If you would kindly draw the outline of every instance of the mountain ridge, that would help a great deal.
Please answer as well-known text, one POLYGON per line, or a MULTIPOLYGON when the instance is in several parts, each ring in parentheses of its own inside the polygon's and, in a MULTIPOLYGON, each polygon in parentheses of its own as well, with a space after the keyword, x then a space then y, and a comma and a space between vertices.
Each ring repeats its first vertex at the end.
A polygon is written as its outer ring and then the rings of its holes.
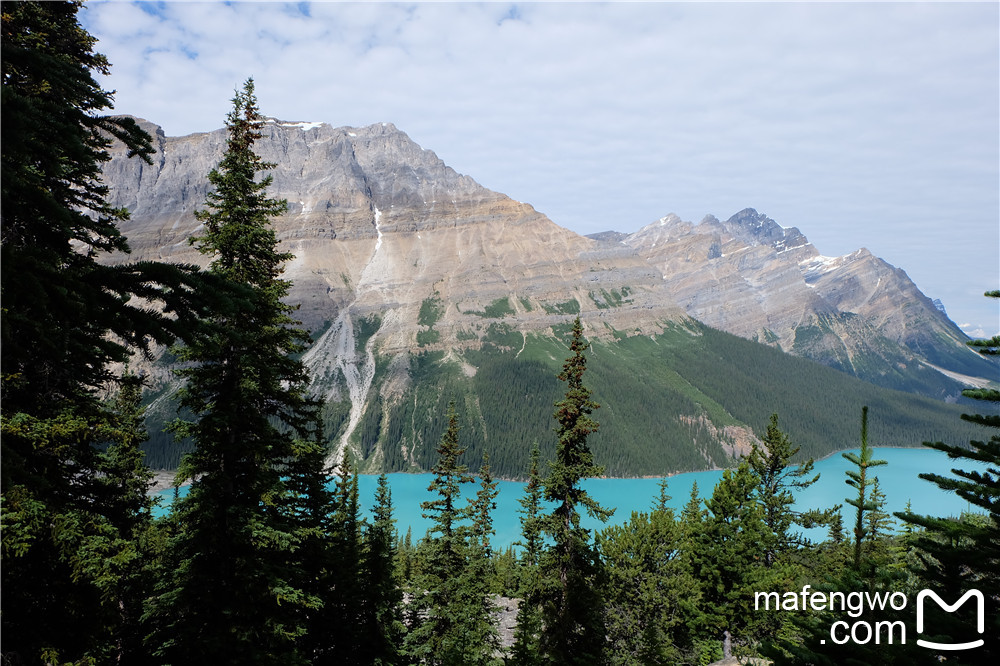
MULTIPOLYGON (((295 255, 284 270, 292 285, 289 302, 301 304, 297 314, 316 339, 304 357, 317 393, 327 401, 328 436, 338 449, 354 448, 369 469, 418 469, 429 441, 412 426, 420 418, 434 422, 432 402, 423 402, 420 393, 465 384, 468 413, 487 437, 486 423, 499 424, 490 409, 518 409, 516 401, 489 403, 479 383, 490 371, 516 384, 530 357, 550 368, 561 352, 545 340, 558 340, 571 317, 581 315, 588 337, 610 353, 630 339, 687 341, 675 332, 705 340, 693 320, 824 363, 882 385, 943 397, 957 395, 960 385, 907 346, 913 341, 889 338, 900 317, 886 311, 888 299, 902 293, 915 310, 902 321, 926 326, 943 317, 902 272, 863 252, 827 263, 796 228, 786 229, 750 208, 722 221, 709 215, 698 226, 670 215, 631 234, 594 240, 559 226, 530 206, 488 189, 452 169, 389 122, 359 128, 269 119, 255 148, 264 160, 276 164, 269 195, 288 200, 288 211, 273 222, 283 249, 295 255), (830 303, 835 296, 843 304, 870 305, 870 313, 847 312, 830 303), (873 303, 872 282, 882 288, 873 303), (938 319, 927 318, 925 300, 938 319)), ((225 144, 225 130, 169 138, 157 125, 141 120, 158 149, 151 166, 127 158, 118 148, 104 170, 112 204, 128 208, 133 216, 122 227, 134 251, 131 258, 203 264, 207 261, 186 240, 199 229, 193 212, 204 205, 208 173, 217 163, 225 144)), ((627 383, 649 370, 665 391, 681 391, 686 431, 715 442, 747 440, 746 421, 726 415, 733 409, 691 390, 667 368, 651 370, 638 363, 631 379, 608 372, 602 382, 627 383), (699 426, 709 414, 715 426, 699 426)), ((939 326, 922 338, 941 369, 956 375, 975 373, 940 348, 965 347, 952 330, 939 326)), ((725 448, 705 449, 705 464, 722 464, 725 448)), ((151 371, 162 387, 171 383, 165 364, 151 371)), ((155 403, 165 409, 166 392, 155 403)))

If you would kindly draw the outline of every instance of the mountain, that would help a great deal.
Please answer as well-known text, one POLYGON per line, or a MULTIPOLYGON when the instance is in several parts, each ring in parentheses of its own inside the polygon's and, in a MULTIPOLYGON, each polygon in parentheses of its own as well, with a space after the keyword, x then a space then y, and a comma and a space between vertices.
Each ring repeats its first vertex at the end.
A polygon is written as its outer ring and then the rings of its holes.
POLYGON ((968 338, 933 301, 924 296, 903 270, 894 267, 863 248, 842 257, 824 257, 797 228, 781 228, 774 220, 749 208, 723 222, 710 215, 695 226, 671 214, 615 242, 628 246, 662 272, 669 296, 690 316, 710 326, 804 356, 878 384, 944 398, 955 389, 942 375, 942 371, 953 379, 997 378, 997 370, 964 345, 968 338))
MULTIPOLYGON (((710 217, 697 226, 669 217, 633 233, 587 238, 560 227, 533 209, 457 173, 389 123, 339 129, 325 124, 270 120, 256 148, 264 159, 276 164, 270 195, 288 199, 288 212, 274 222, 283 249, 294 254, 284 273, 294 284, 289 298, 316 340, 303 358, 314 376, 314 390, 324 397, 327 433, 335 448, 352 447, 368 470, 427 469, 432 462, 447 399, 457 401, 470 442, 469 463, 474 469, 485 446, 499 474, 522 475, 531 440, 550 441, 552 404, 561 392, 554 376, 566 354, 562 338, 572 317, 580 314, 592 343, 592 379, 603 425, 594 445, 611 473, 633 475, 727 464, 731 454, 745 449, 773 411, 779 411, 805 451, 816 455, 852 444, 857 400, 886 405, 885 434, 895 444, 917 443, 924 432, 952 433, 955 410, 940 402, 894 393, 767 347, 713 330, 705 324, 821 361, 875 382, 941 396, 958 394, 959 383, 930 367, 935 362, 955 374, 986 374, 940 313, 901 272, 866 253, 826 260, 799 235, 748 209, 723 223, 710 217)), ((130 209, 132 219, 122 226, 137 259, 205 263, 187 241, 199 228, 193 212, 205 202, 208 171, 218 163, 225 145, 225 130, 172 138, 150 122, 142 121, 158 150, 151 166, 116 151, 104 171, 113 204, 130 209)), ((150 410, 154 421, 172 418, 170 354, 148 369, 157 386, 150 410)), ((162 467, 175 464, 177 453, 155 427, 152 446, 162 467)))

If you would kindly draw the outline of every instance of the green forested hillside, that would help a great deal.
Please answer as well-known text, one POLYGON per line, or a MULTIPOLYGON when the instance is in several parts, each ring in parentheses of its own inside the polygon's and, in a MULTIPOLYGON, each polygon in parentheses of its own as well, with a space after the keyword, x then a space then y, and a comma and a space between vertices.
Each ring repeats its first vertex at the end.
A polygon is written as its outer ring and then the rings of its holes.
MULTIPOLYGON (((618 333, 592 343, 589 371, 602 428, 590 438, 597 459, 611 476, 640 476, 727 466, 735 444, 748 445, 749 432, 762 433, 771 413, 779 413, 784 427, 806 457, 819 457, 855 445, 857 438, 856 416, 862 405, 870 405, 872 441, 879 446, 918 446, 925 440, 966 441, 975 436, 972 427, 959 420, 960 406, 875 386, 819 364, 692 322, 676 325, 653 337, 618 333)), ((537 441, 544 457, 554 450, 550 412, 561 391, 555 375, 567 352, 564 327, 548 336, 528 336, 496 323, 489 328, 481 348, 454 352, 428 351, 409 356, 404 393, 381 391, 399 366, 376 354, 376 372, 363 417, 350 439, 360 453, 360 467, 368 472, 428 470, 436 458, 434 448, 445 428, 446 404, 454 399, 470 445, 463 461, 475 470, 484 450, 488 450, 495 473, 505 477, 523 476, 532 444, 537 441)), ((173 467, 186 447, 159 433, 161 423, 151 422, 148 459, 154 467, 173 467)), ((323 412, 328 440, 338 442, 346 427, 350 403, 328 401, 323 412)), ((172 418, 168 407, 161 403, 153 422, 172 418)))

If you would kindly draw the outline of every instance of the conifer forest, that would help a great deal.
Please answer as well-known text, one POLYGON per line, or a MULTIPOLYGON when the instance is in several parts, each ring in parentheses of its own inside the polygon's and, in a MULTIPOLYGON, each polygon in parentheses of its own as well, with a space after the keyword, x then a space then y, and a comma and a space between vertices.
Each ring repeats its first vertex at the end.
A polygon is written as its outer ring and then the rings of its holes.
MULTIPOLYGON (((225 123, 229 135, 222 160, 207 175, 211 192, 199 209, 200 232, 188 241, 208 259, 207 268, 146 260, 108 265, 101 256, 130 251, 120 227, 129 213, 109 206, 100 172, 113 140, 125 144, 135 160, 152 160, 152 140, 131 118, 113 115, 113 95, 94 80, 111 66, 78 20, 79 2, 5 2, 2 6, 2 590, 0 664, 54 664, 619 665, 742 663, 809 664, 1000 664, 1000 442, 999 391, 990 388, 965 391, 989 408, 963 417, 983 433, 971 442, 925 442, 950 456, 956 475, 933 469, 920 476, 967 501, 971 510, 958 517, 887 512, 877 475, 886 468, 868 443, 868 408, 848 416, 858 452, 849 454, 843 506, 793 507, 793 494, 817 478, 781 425, 784 419, 756 395, 761 443, 733 464, 704 501, 694 494, 680 512, 670 508, 666 479, 646 510, 597 531, 580 526, 583 515, 606 521, 610 514, 580 484, 608 472, 588 443, 602 422, 580 316, 568 320, 560 374, 529 379, 557 385, 562 399, 539 415, 550 442, 519 442, 526 485, 520 504, 521 537, 513 547, 496 545, 493 524, 498 486, 494 460, 454 405, 436 417, 443 435, 425 466, 433 473, 421 510, 433 525, 425 535, 398 530, 387 476, 381 475, 371 518, 360 517, 357 462, 349 454, 331 463, 323 405, 309 392, 309 374, 300 357, 312 338, 297 321, 282 267, 292 256, 282 251, 270 223, 288 204, 269 195, 271 165, 253 150, 264 122, 252 78, 237 87, 225 123), (176 358, 183 387, 168 432, 191 443, 174 480, 191 486, 166 516, 154 518, 150 468, 144 456, 146 378, 129 363, 165 345, 176 358), (819 527, 827 534, 821 541, 805 539, 800 530, 819 527)), ((1000 337, 970 343, 983 355, 1000 354, 1000 337)), ((482 381, 517 381, 486 366, 482 381)))

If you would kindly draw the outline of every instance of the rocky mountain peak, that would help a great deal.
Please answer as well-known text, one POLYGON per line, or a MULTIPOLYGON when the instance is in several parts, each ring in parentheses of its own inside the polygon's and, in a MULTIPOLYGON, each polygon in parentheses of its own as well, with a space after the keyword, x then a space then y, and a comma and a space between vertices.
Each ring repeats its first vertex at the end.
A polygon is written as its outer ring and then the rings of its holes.
POLYGON ((780 252, 806 246, 809 242, 796 227, 783 228, 765 214, 759 213, 754 208, 746 208, 729 218, 723 225, 726 230, 735 237, 755 245, 767 245, 780 252))
MULTIPOLYGON (((352 387, 361 387, 371 366, 369 352, 376 347, 390 355, 474 347, 487 336, 500 336, 506 346, 523 346, 528 335, 563 325, 567 317, 581 313, 593 335, 652 334, 688 316, 722 330, 800 353, 866 377, 894 372, 900 357, 920 369, 917 359, 950 340, 959 361, 940 353, 932 363, 972 375, 962 333, 899 271, 862 249, 845 257, 823 258, 796 228, 786 228, 750 207, 723 221, 709 214, 696 225, 670 213, 632 234, 607 232, 586 238, 560 227, 528 205, 488 189, 456 171, 389 122, 353 128, 271 118, 255 148, 265 161, 276 163, 269 195, 288 200, 288 212, 273 222, 283 248, 296 256, 285 266, 300 319, 315 331, 325 331, 310 356, 313 371, 347 377, 352 387)), ((124 147, 115 150, 104 170, 112 204, 129 209, 133 218, 122 226, 137 259, 161 259, 190 263, 205 261, 187 242, 199 226, 193 212, 205 205, 208 172, 218 164, 226 144, 226 130, 168 138, 157 125, 141 120, 158 149, 151 166, 125 157, 124 147)))

